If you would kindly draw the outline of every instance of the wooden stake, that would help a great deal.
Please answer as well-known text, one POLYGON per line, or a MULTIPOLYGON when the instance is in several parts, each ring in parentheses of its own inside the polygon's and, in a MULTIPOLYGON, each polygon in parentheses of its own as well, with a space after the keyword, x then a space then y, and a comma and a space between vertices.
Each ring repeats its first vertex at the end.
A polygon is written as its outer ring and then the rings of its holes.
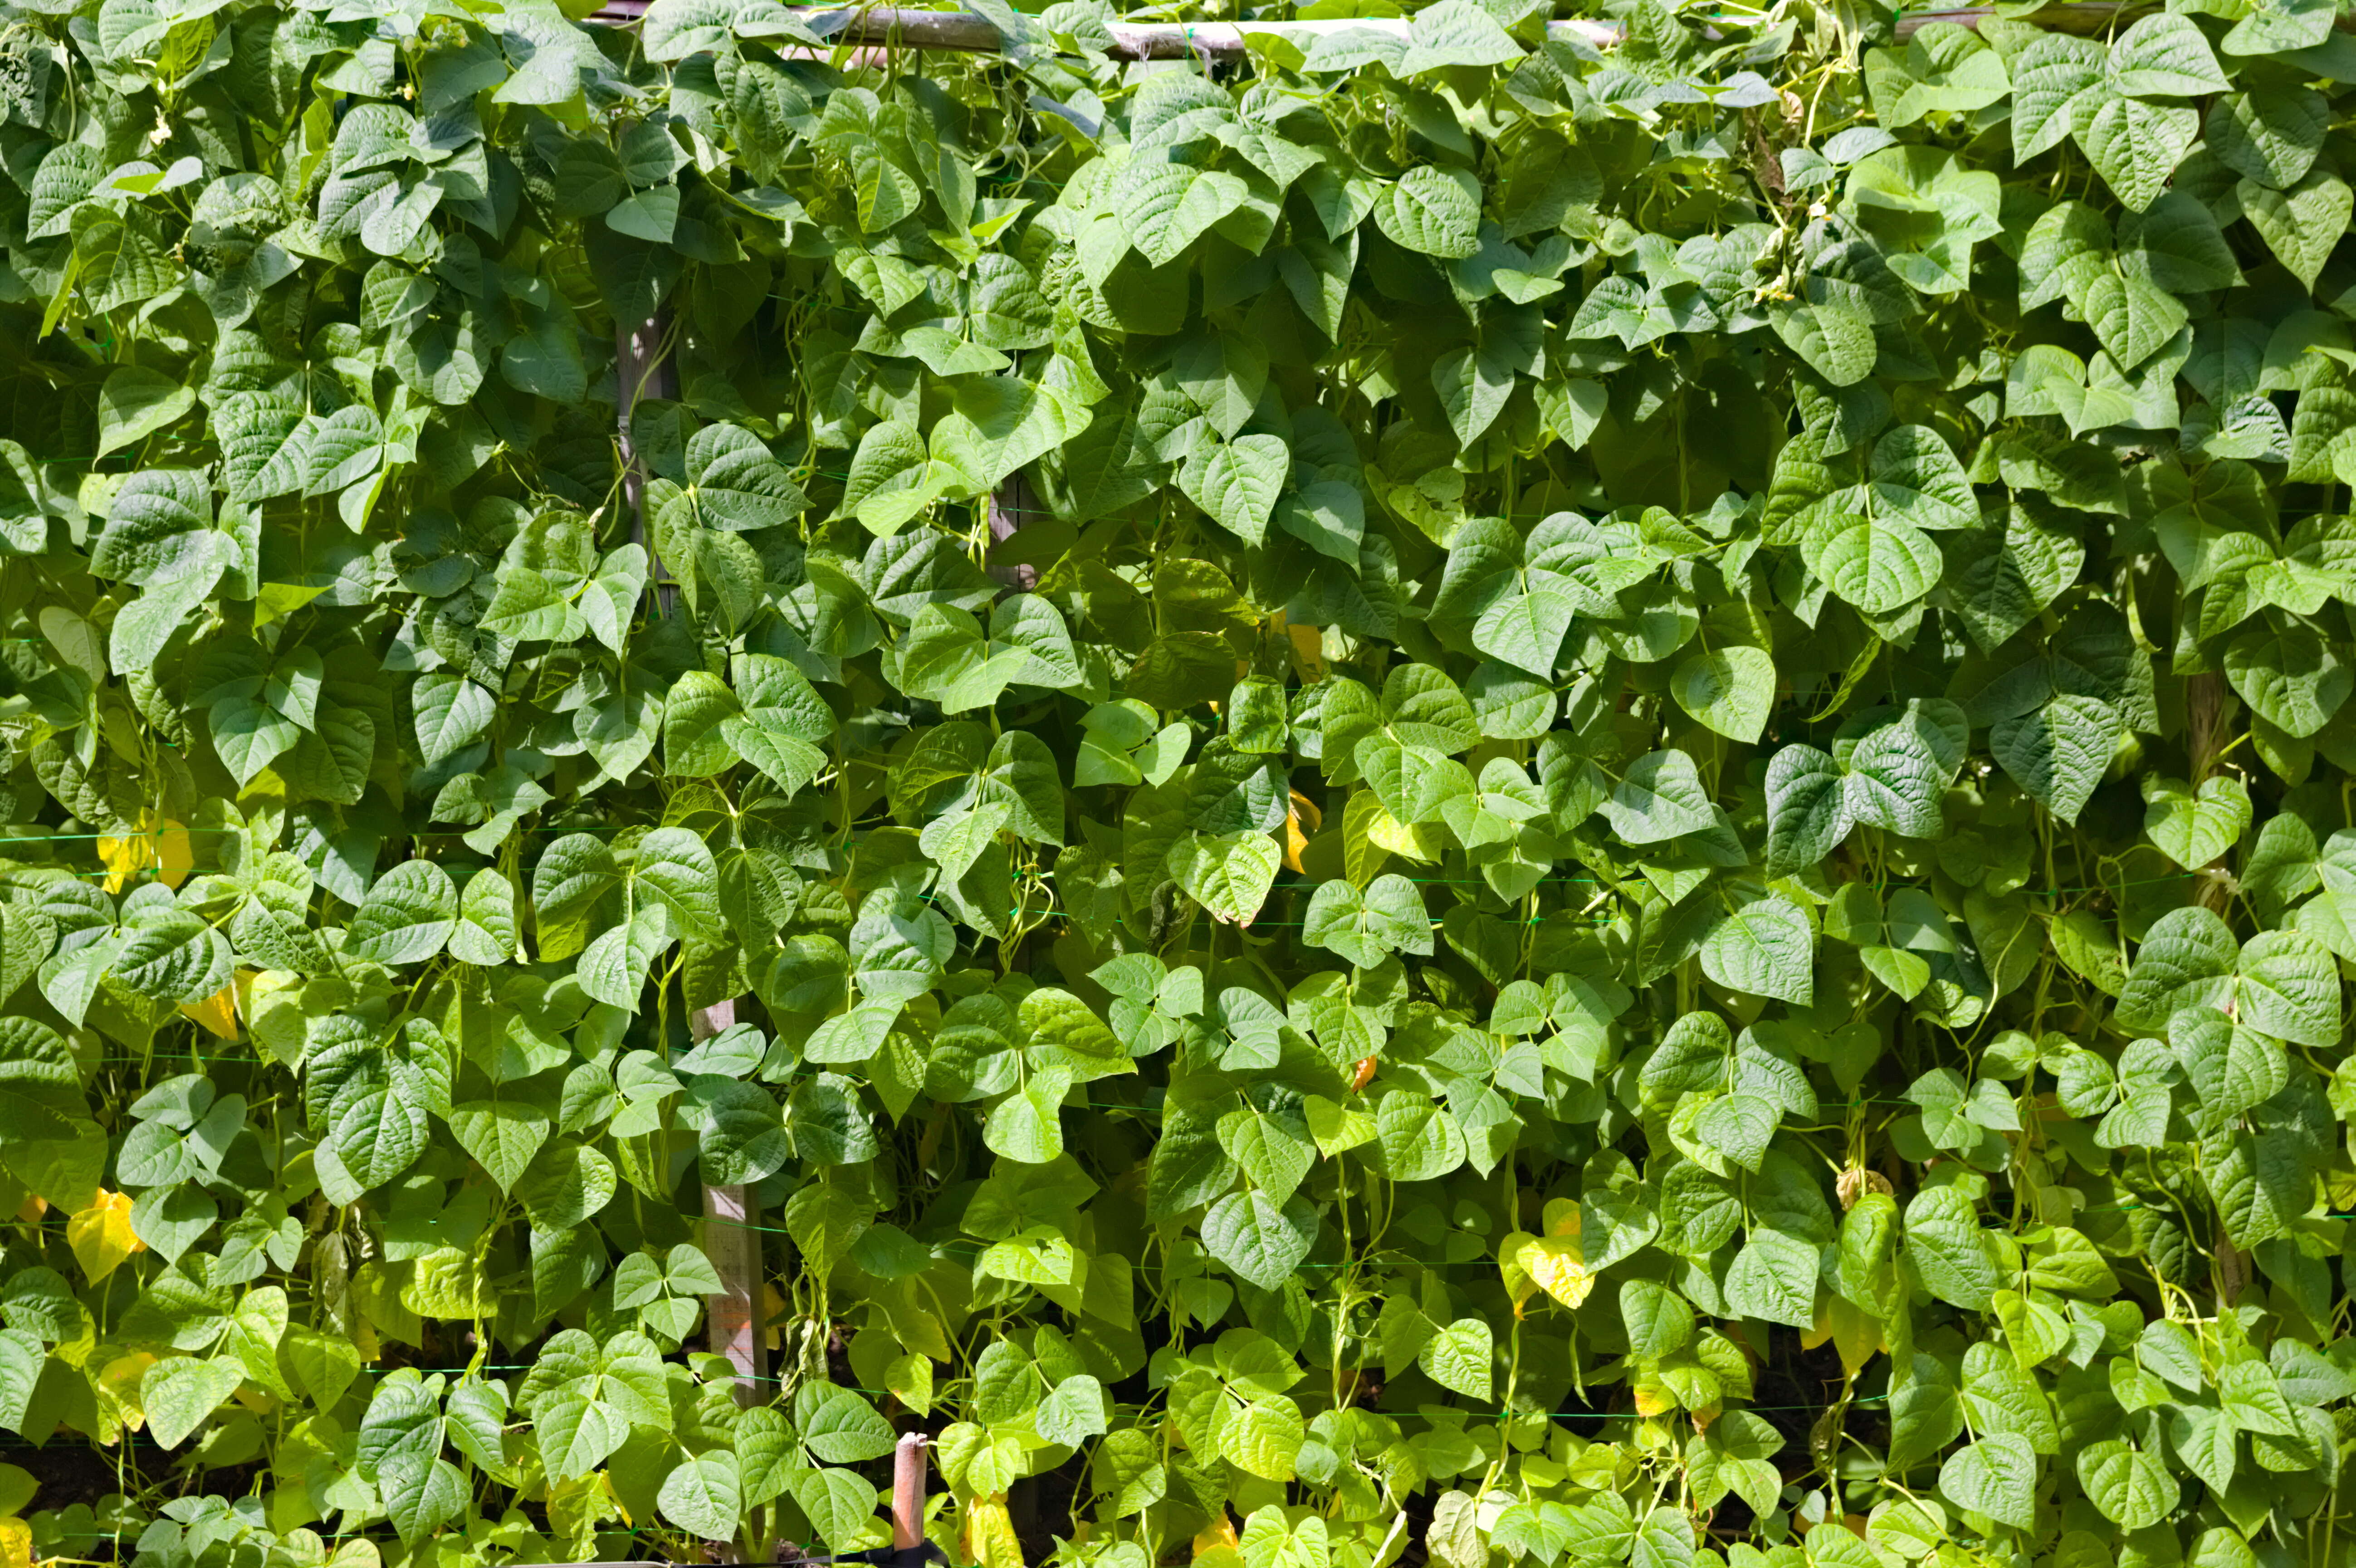
MULTIPOLYGON (((766 1366, 759 1308, 763 1283, 756 1200, 751 1189, 744 1185, 706 1185, 703 1189, 706 1219, 704 1249, 723 1285, 722 1293, 707 1297, 707 1341, 710 1351, 727 1357, 739 1374, 734 1394, 741 1406, 756 1403, 766 1366)), ((735 1022, 735 1002, 730 999, 690 1013, 690 1033, 698 1041, 724 1030, 735 1022)))
MULTIPOLYGON (((1027 476, 1019 472, 1008 476, 988 498, 987 524, 993 545, 1002 542, 1022 528, 1029 516, 1041 512, 1027 476)), ((1006 592, 1029 592, 1035 587, 1036 573, 1033 566, 1017 564, 990 566, 989 573, 1006 592)))
POLYGON ((929 1437, 919 1431, 902 1435, 895 1449, 893 1495, 894 1550, 904 1552, 921 1546, 924 1541, 924 1515, 929 1437))
POLYGON ((632 415, 640 398, 666 399, 674 395, 675 371, 668 355, 661 354, 661 345, 669 326, 669 312, 659 309, 654 316, 634 325, 617 325, 616 344, 617 385, 618 434, 624 464, 624 495, 632 517, 634 540, 645 542, 644 496, 648 479, 646 465, 637 451, 632 433, 632 415))
MULTIPOLYGON (((708 1349, 727 1358, 738 1374, 734 1393, 740 1406, 756 1403, 766 1366, 760 1307, 763 1283, 756 1201, 747 1186, 706 1184, 703 1189, 705 1218, 703 1249, 722 1285, 721 1292, 706 1298, 708 1349)), ((616 325, 618 437, 624 464, 624 490, 634 541, 650 547, 645 505, 648 471, 632 436, 632 416, 641 397, 667 398, 676 395, 676 370, 663 346, 670 326, 669 312, 661 310, 636 325, 616 325)), ((734 1025, 736 1002, 731 999, 689 1012, 690 1037, 700 1043, 734 1025)), ((658 613, 667 616, 674 612, 677 590, 658 557, 651 561, 658 613)), ((737 1556, 734 1541, 713 1541, 710 1547, 714 1562, 731 1562, 737 1556)))
MULTIPOLYGON (((1111 58, 1125 59, 1232 59, 1245 56, 1249 37, 1268 35, 1304 46, 1320 35, 1355 30, 1404 37, 1410 25, 1405 18, 1344 18, 1325 20, 1253 22, 1110 22, 1111 58)), ((971 12, 788 6, 787 12, 834 46, 998 53, 1005 39, 986 17, 971 12)), ((2125 16, 2153 7, 2109 0, 2073 0, 2049 5, 2025 18, 2048 30, 2088 36, 2104 34, 2125 16)), ((1893 30, 1901 44, 1933 22, 1975 29, 1996 13, 1990 6, 1972 6, 1901 14, 1893 30)), ((1587 19, 1558 19, 1547 23, 1547 37, 1605 50, 1619 44, 1622 30, 1614 24, 1587 19)), ((629 25, 642 18, 648 0, 607 0, 591 19, 611 25, 629 25)), ((2342 11, 2334 23, 2342 30, 2356 31, 2356 15, 2342 11)))

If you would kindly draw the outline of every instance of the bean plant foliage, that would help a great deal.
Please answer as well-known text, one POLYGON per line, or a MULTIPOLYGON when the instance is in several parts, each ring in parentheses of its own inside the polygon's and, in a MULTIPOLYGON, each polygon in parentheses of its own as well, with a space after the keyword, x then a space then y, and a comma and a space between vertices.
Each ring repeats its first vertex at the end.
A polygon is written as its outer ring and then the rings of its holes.
POLYGON ((8 367, 0 468, 0 1556, 192 1568, 429 1567, 873 1548, 895 1433, 933 1434, 932 1539, 955 1563, 1409 1568, 2340 1568, 2356 1366, 2342 1255, 2356 1185, 2342 976, 2354 963, 2356 255, 2348 251, 2356 43, 2328 0, 2216 0, 1944 22, 1862 8, 1622 0, 1551 30, 1545 0, 1440 0, 1384 27, 1252 30, 1240 59, 1119 59, 1103 0, 982 12, 1001 47, 969 57, 846 44, 843 20, 755 0, 663 0, 618 27, 527 0, 11 0, 0 9, 0 347, 8 367), (745 1189, 770 1372, 753 1384, 708 1347, 719 1242, 704 1188, 745 1189))

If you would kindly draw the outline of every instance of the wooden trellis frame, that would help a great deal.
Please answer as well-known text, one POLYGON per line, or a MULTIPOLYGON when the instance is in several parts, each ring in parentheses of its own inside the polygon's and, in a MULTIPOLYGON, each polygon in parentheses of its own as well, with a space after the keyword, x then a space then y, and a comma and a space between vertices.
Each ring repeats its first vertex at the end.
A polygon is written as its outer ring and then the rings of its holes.
MULTIPOLYGON (((708 1343, 739 1371, 739 1399, 752 1400, 766 1371, 760 1307, 762 1285, 755 1200, 746 1187, 706 1187, 707 1249, 724 1288, 709 1301, 708 1343)), ((1110 58, 1131 61, 1196 59, 1207 63, 1247 57, 1255 37, 1273 37, 1304 45, 1321 37, 1360 30, 1405 38, 1411 24, 1406 18, 1353 18, 1307 21, 1110 22, 1110 58)), ((1004 51, 1007 40, 990 18, 969 11, 790 6, 787 13, 830 44, 868 51, 902 49, 988 54, 1004 51)), ((671 322, 666 310, 649 320, 617 330, 618 407, 626 497, 643 539, 645 471, 631 444, 630 416, 638 396, 671 397, 675 375, 667 347, 671 322)), ((2047 29, 2083 36, 2103 34, 2127 18, 2158 8, 2146 0, 2059 0, 2027 17, 2047 29)), ((919 1435, 913 1435, 898 1447, 894 1490, 894 1548, 909 1552, 920 1545, 925 1445, 919 1435)), ((1027 482, 1018 474, 989 499, 989 523, 993 543, 1014 532, 1032 503, 1027 482)), ((1989 5, 1901 13, 1893 31, 1901 43, 1935 22, 1974 29, 1997 13, 1989 5)), ((1547 37, 1604 51, 1617 46, 1622 30, 1608 22, 1558 18, 1546 23, 1547 37)), ((648 0, 608 0, 590 19, 606 25, 629 27, 643 18, 648 0)), ((696 1010, 690 1021, 696 1039, 705 1038, 734 1022, 734 1002, 696 1010)), ((1009 591, 1029 587, 1029 569, 1012 566, 991 573, 1009 591)), ((2356 12, 2343 11, 2334 20, 2339 30, 2356 32, 2356 12)))
MULTIPOLYGON (((1110 57, 1129 60, 1239 58, 1248 51, 1248 38, 1257 34, 1305 42, 1321 35, 1362 30, 1406 37, 1409 23, 1402 18, 1359 18, 1306 21, 1112 22, 1110 57)), ((837 44, 866 48, 990 53, 1004 48, 1003 37, 987 17, 969 12, 885 8, 852 9, 792 5, 787 12, 815 33, 837 44)), ((2061 0, 2026 18, 2045 28, 2084 36, 2102 33, 2121 21, 2159 6, 2117 0, 2061 0)), ((1972 28, 1997 14, 1992 6, 1939 8, 1901 14, 1894 31, 1901 43, 1933 22, 1972 28)), ((1547 37, 1607 49, 1619 42, 1620 28, 1608 23, 1582 18, 1547 22, 1547 37)), ((607 0, 593 19, 625 26, 641 18, 648 0, 607 0)), ((2356 16, 2343 11, 2334 24, 2343 31, 2356 31, 2356 16)))

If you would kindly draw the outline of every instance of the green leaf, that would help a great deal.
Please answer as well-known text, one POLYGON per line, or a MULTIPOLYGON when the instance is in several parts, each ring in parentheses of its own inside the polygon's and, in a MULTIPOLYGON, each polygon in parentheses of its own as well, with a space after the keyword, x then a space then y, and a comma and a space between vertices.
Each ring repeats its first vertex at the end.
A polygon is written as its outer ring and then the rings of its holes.
POLYGON ((1823 861, 1846 837, 1852 824, 1846 782, 1839 765, 1828 755, 1806 745, 1783 746, 1769 762, 1766 779, 1768 828, 1766 851, 1769 872, 1779 876, 1823 861))
POLYGON ((2311 627, 2300 621, 2280 629, 2266 625, 2243 634, 2225 647, 2223 664, 2234 689, 2256 714, 2292 738, 2305 738, 2319 733, 2356 689, 2356 678, 2335 652, 2311 627))
POLYGON ((1446 1326, 1424 1345, 1417 1359, 1419 1367, 1437 1383, 1478 1403, 1492 1398, 1492 1371, 1495 1350, 1489 1324, 1479 1318, 1462 1318, 1446 1326))
POLYGON ((1383 1096, 1376 1113, 1376 1133, 1384 1169, 1396 1181, 1434 1180, 1459 1168, 1468 1157, 1468 1144, 1463 1131, 1447 1111, 1422 1094, 1408 1091, 1395 1091, 1383 1096))
POLYGON ((1762 1321, 1801 1327, 1813 1327, 1819 1249, 1798 1238, 1770 1230, 1753 1231, 1729 1267, 1723 1288, 1730 1311, 1762 1321))
POLYGON ((1942 1465, 1938 1477, 1939 1491, 1956 1507, 1984 1515, 1994 1522, 2026 1531, 2033 1524, 2037 1458, 2027 1439, 2012 1433, 1987 1435, 1954 1452, 1942 1465))
POLYGON ((1772 705, 1777 682, 1772 656, 1764 649, 1743 645, 1732 645, 1712 651, 1698 652, 1683 660, 1673 674, 1670 688, 1680 709, 1720 735, 1746 743, 1756 743, 1764 729, 1772 705))
POLYGON ((483 1100, 454 1105, 448 1121, 455 1137, 504 1191, 512 1191, 550 1134, 550 1116, 545 1109, 526 1103, 483 1100))
POLYGON ((1477 253, 1480 199, 1478 182, 1466 171, 1423 164, 1411 169, 1392 185, 1374 207, 1373 215, 1381 232, 1394 243, 1409 251, 1442 258, 1464 258, 1477 253))
POLYGON ((1887 615, 1925 596, 1938 581, 1944 564, 1938 547, 1919 527, 1892 513, 1871 517, 1838 513, 1821 521, 1812 529, 1805 545, 1809 565, 1834 593, 1869 615, 1887 615))
POLYGON ((1398 64, 1396 74, 1405 80, 1426 71, 1451 67, 1486 67, 1521 60, 1524 51, 1489 13, 1469 0, 1440 0, 1440 4, 1417 13, 1410 28, 1408 49, 1398 64))
POLYGON ((2131 24, 2110 48, 2105 63, 2111 81, 2116 91, 2137 96, 2196 96, 2226 91, 2229 85, 2200 28, 2187 16, 2170 14, 2147 16, 2131 24))
POLYGON ((1123 236, 1154 266, 1162 266, 1186 251, 1205 231, 1234 212, 1248 197, 1247 183, 1233 175, 1203 169, 1188 164, 1157 161, 1149 155, 1133 159, 1116 180, 1113 199, 1123 236))
POLYGON ((411 693, 415 720, 415 731, 423 760, 429 765, 441 762, 480 736, 489 727, 497 709, 491 695, 478 685, 453 674, 431 674, 419 677, 411 693))
POLYGON ((2234 994, 2237 1011, 2248 1026, 2292 1043, 2322 1047, 2339 1040, 2342 1014, 2339 975, 2330 953, 2313 937, 2291 931, 2265 931, 2253 937, 2241 950, 2234 994))
POLYGON ((1281 853, 1275 841, 1259 833, 1246 832, 1222 835, 1188 833, 1173 846, 1166 860, 1168 874, 1189 895, 1219 920, 1248 926, 1263 904, 1281 863, 1281 853))
POLYGON ((831 1550, 846 1550, 873 1518, 876 1488, 848 1470, 831 1467, 810 1467, 793 1472, 789 1484, 795 1502, 831 1550))
POLYGON ((1793 304, 1774 311, 1770 317, 1772 326, 1789 349, 1834 387, 1848 387, 1863 380, 1871 371, 1879 354, 1871 318, 1862 311, 1838 304, 1793 304))
POLYGON ((1953 1186, 1922 1189, 1906 1207, 1903 1227, 1904 1249, 1926 1289, 1941 1299, 1969 1311, 1988 1311, 1997 1282, 1997 1269, 1987 1252, 1970 1198, 1953 1186))
POLYGON ((459 912, 459 895, 447 872, 431 861, 409 860, 393 867, 376 881, 346 931, 344 949, 357 956, 390 965, 421 962, 439 953, 454 930, 459 912))
POLYGON ((2178 1011, 2191 1007, 2222 1007, 2230 993, 2240 946, 2222 920, 2211 911, 2198 906, 2170 911, 2153 923, 2136 954, 2115 1015, 2123 1029, 2162 1032, 2178 1011))
POLYGON ((127 364, 111 371, 100 393, 98 403, 99 437, 96 455, 135 445, 177 422, 196 405, 196 391, 155 369, 127 364))
POLYGON ((1755 900, 1728 913, 1711 928, 1701 947, 1701 966, 1713 981, 1730 989, 1805 1007, 1813 997, 1814 933, 1804 912, 1779 896, 1755 900))
POLYGON ((2197 794, 2179 781, 2147 776, 2142 787, 2147 805, 2144 827, 2147 834, 2177 865, 2190 869, 2204 866, 2221 857, 2251 827, 2252 812, 2245 785, 2238 779, 2221 776, 2203 781, 2197 794))
POLYGON ((146 1414, 148 1431, 158 1444, 168 1448, 180 1446, 236 1391, 245 1378, 241 1365, 232 1358, 200 1359, 187 1356, 170 1356, 151 1364, 140 1380, 139 1394, 146 1414))
POLYGON ((1632 844, 1650 844, 1710 829, 1716 820, 1692 759, 1680 750, 1649 752, 1628 766, 1600 806, 1619 837, 1632 844))
POLYGON ((673 505, 691 508, 694 521, 701 526, 734 531, 748 531, 787 525, 808 507, 807 497, 784 467, 753 432, 733 423, 722 422, 700 430, 688 441, 685 456, 687 482, 673 505))
POLYGON ((1992 754, 2020 788, 2063 822, 2074 823, 2110 763, 2120 729, 2118 715, 2110 704, 2091 697, 2057 697, 2033 712, 1999 721, 1991 731, 1989 743, 1992 754))
POLYGON ((2135 97, 2090 94, 2091 112, 2082 107, 2072 111, 2078 142, 2114 195, 2129 211, 2141 212, 2153 206, 2198 135, 2199 115, 2189 107, 2151 103, 2135 97))
POLYGON ((1388 953, 1404 951, 1428 956, 1432 954, 1431 923, 1422 899, 1408 878, 1392 873, 1376 879, 1364 893, 1347 880, 1334 880, 1321 884, 1310 901, 1304 918, 1302 940, 1338 954, 1362 968, 1373 968, 1388 953))
POLYGON ((1280 1204, 1260 1191, 1230 1193, 1212 1206, 1202 1221, 1202 1243, 1211 1256, 1240 1279, 1264 1291, 1280 1289, 1308 1253, 1319 1230, 1315 1209, 1304 1198, 1295 1197, 1280 1204))
POLYGON ((1205 437, 1179 473, 1180 488, 1205 513, 1245 543, 1258 547, 1262 541, 1290 461, 1283 441, 1272 435, 1243 435, 1229 443, 1205 437))
POLYGON ((216 548, 209 492, 201 475, 187 468, 144 469, 126 479, 113 496, 104 525, 91 547, 90 570, 93 575, 139 585, 190 575, 211 557, 216 548))
MULTIPOLYGON (((2091 1444, 2078 1452, 2074 1463, 2080 1484, 2103 1515, 2125 1531, 2137 1531, 2157 1524, 2173 1511, 2181 1489, 2160 1459, 2117 1439, 2091 1444)), ((1948 1489, 1943 1471, 1942 1490, 1948 1489)))

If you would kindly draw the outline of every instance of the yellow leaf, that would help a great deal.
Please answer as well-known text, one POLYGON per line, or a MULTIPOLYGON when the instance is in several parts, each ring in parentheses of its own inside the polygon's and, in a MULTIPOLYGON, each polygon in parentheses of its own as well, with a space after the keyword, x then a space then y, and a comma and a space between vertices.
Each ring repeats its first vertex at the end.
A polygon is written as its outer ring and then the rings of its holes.
POLYGON ((1826 1294, 1813 1334, 1804 1337, 1810 1349, 1829 1338, 1834 1343, 1846 1371, 1852 1377, 1884 1348, 1884 1329, 1880 1321, 1837 1295, 1826 1294))
POLYGON ((1679 1408, 1676 1396, 1664 1385, 1655 1380, 1644 1379, 1633 1383, 1632 1388, 1637 1413, 1646 1416, 1661 1415, 1679 1408))
POLYGON ((119 838, 102 836, 97 841, 97 853, 108 874, 104 884, 107 893, 118 895, 145 862, 138 848, 142 841, 139 837, 119 838))
POLYGON ((143 812, 136 830, 123 837, 102 836, 97 840, 98 855, 108 872, 106 890, 118 894, 137 875, 152 872, 168 887, 176 890, 194 868, 188 835, 181 823, 165 818, 159 825, 152 813, 143 812))
POLYGON ((1323 647, 1323 629, 1313 624, 1289 622, 1286 630, 1294 660, 1304 684, 1313 684, 1324 678, 1325 667, 1323 647))
POLYGON ((928 1413, 933 1395, 932 1362, 923 1353, 910 1352, 892 1359, 886 1368, 885 1385, 904 1403, 919 1414, 928 1413))
POLYGON ((1388 853, 1420 862, 1430 863, 1439 859, 1437 839, 1441 836, 1437 825, 1424 826, 1401 824, 1377 804, 1366 818, 1365 837, 1367 843, 1388 853))
POLYGON ((258 1044, 291 1070, 298 1066, 307 1047, 306 1018, 302 1006, 302 977, 293 972, 277 970, 240 970, 233 980, 238 1011, 258 1044))
MULTIPOLYGON (((887 1306, 886 1312, 894 1337, 906 1349, 921 1352, 932 1360, 946 1363, 953 1359, 954 1349, 937 1316, 929 1310, 894 1302, 887 1306)), ((781 1316, 785 1310, 781 1299, 773 1310, 781 1316)))
POLYGON ((1240 1552, 1239 1537, 1231 1516, 1223 1508, 1216 1520, 1193 1539, 1193 1557, 1197 1560, 1218 1551, 1240 1552))
POLYGON ((1502 1281, 1507 1289, 1518 1317, 1522 1307, 1539 1288, 1537 1283, 1522 1266, 1519 1261, 1522 1245, 1537 1241, 1527 1232, 1517 1231, 1509 1233, 1499 1243, 1498 1260, 1502 1281))
POLYGON ((145 1413, 139 1392, 144 1374, 158 1359, 152 1353, 136 1350, 109 1361, 92 1381, 92 1387, 100 1403, 122 1428, 135 1432, 145 1426, 145 1413))
POLYGON ((32 1537, 28 1522, 19 1518, 0 1519, 0 1568, 33 1568, 32 1537))
POLYGON ((965 1510, 966 1557, 979 1568, 1024 1568, 1022 1550, 1002 1494, 973 1499, 965 1510))
POLYGON ((1559 1199, 1548 1201, 1543 1215, 1548 1234, 1542 1237, 1525 1236, 1515 1246, 1512 1263, 1562 1305, 1575 1308, 1582 1304, 1593 1288, 1594 1277, 1585 1265, 1580 1234, 1580 1216, 1578 1203, 1559 1199))
POLYGON ((1322 811, 1296 789, 1290 793, 1286 826, 1284 866, 1296 872, 1303 871, 1300 855, 1322 825, 1322 811))
POLYGON ((69 1217, 66 1229, 69 1244, 90 1283, 95 1284, 103 1279, 132 1254, 146 1250, 145 1243, 134 1233, 131 1222, 133 1201, 127 1194, 101 1189, 94 1204, 69 1217))
POLYGON ((264 583, 253 602, 253 624, 257 630, 272 621, 291 613, 325 591, 325 585, 315 586, 288 583, 264 583))
POLYGON ((191 1019, 214 1036, 222 1040, 234 1041, 241 1038, 235 1006, 236 987, 233 984, 200 1002, 179 1004, 177 1010, 182 1016, 191 1019))
POLYGON ((777 1325, 783 1320, 786 1302, 775 1285, 765 1281, 763 1286, 764 1323, 769 1325, 764 1331, 766 1349, 775 1350, 782 1348, 782 1330, 777 1325))

